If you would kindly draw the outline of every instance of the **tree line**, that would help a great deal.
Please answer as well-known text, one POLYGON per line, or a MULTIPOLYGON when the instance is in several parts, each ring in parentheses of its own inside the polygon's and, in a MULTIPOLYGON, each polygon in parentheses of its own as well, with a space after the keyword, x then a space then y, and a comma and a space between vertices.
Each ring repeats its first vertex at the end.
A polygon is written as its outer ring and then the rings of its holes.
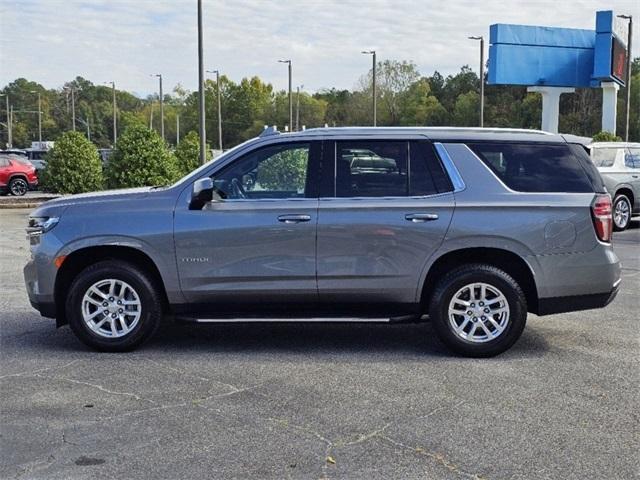
MULTIPOLYGON (((479 122, 479 76, 466 65, 458 73, 445 76, 436 71, 430 76, 421 75, 414 63, 407 61, 383 60, 377 65, 377 125, 382 126, 477 126, 479 122)), ((80 76, 58 89, 47 89, 40 84, 24 78, 18 78, 4 87, 2 93, 8 95, 13 109, 13 146, 21 148, 38 139, 38 92, 41 98, 42 140, 53 140, 72 128, 73 103, 75 103, 76 130, 87 135, 87 124, 92 143, 98 147, 111 147, 113 142, 112 86, 95 84, 80 76)), ((260 133, 265 125, 278 125, 281 130, 289 123, 288 96, 286 91, 278 91, 256 76, 235 82, 223 74, 220 79, 223 148, 229 148, 260 133)), ((372 86, 370 70, 351 90, 331 88, 314 93, 305 92, 293 93, 294 113, 299 102, 299 124, 307 127, 369 125, 372 121, 372 86)), ((541 123, 541 98, 539 94, 526 92, 526 87, 486 85, 484 126, 540 129, 541 123)), ((601 129, 602 90, 585 88, 561 97, 559 127, 560 132, 591 137, 601 129)), ((198 130, 198 94, 177 85, 171 92, 164 95, 164 126, 166 142, 174 146, 178 139, 178 116, 182 138, 188 132, 198 130)), ((139 98, 129 92, 116 90, 118 131, 123 133, 128 127, 145 125, 160 131, 160 111, 158 95, 139 98)), ((640 141, 640 57, 632 62, 632 82, 629 138, 633 141, 640 141)), ((217 83, 211 80, 206 80, 206 124, 207 138, 213 148, 218 148, 217 83)), ((624 133, 624 111, 626 91, 621 87, 618 97, 618 136, 624 133)), ((7 143, 6 114, 3 114, 0 141, 7 143)))

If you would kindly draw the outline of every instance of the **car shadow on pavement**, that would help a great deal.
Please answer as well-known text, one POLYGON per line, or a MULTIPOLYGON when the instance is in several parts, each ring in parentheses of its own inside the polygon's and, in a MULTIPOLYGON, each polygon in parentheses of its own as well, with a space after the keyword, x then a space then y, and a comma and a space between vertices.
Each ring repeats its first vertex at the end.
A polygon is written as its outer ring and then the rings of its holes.
MULTIPOLYGON (((386 355, 421 358, 425 356, 438 357, 448 357, 452 355, 437 339, 429 323, 401 323, 397 324, 371 323, 303 323, 222 323, 194 325, 166 322, 155 337, 143 349, 148 350, 161 349, 165 351, 206 351, 212 353, 238 352, 255 353, 278 353, 316 355, 356 354, 382 356, 386 355)), ((544 354, 549 348, 542 336, 526 331, 516 345, 503 355, 534 357, 544 354)))
MULTIPOLYGON (((425 357, 449 357, 454 356, 436 338, 429 322, 388 324, 384 323, 312 323, 298 322, 284 323, 266 322, 193 324, 176 322, 167 317, 152 340, 139 347, 137 352, 141 354, 157 352, 187 354, 191 351, 195 354, 278 354, 313 356, 317 357, 358 354, 362 356, 375 356, 377 360, 385 356, 419 360, 425 357)), ((89 348, 80 343, 67 326, 57 329, 47 322, 39 322, 22 332, 2 332, 1 343, 4 348, 17 348, 23 353, 34 349, 40 355, 49 352, 92 352, 89 348)), ((499 357, 518 357, 533 358, 545 355, 549 348, 544 336, 529 326, 515 345, 499 357)))

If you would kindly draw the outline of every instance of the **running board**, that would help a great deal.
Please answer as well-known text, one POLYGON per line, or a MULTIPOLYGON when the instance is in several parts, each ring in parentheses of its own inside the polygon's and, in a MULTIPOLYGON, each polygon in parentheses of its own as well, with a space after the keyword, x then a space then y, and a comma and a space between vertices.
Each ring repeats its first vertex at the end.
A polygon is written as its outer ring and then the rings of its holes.
POLYGON ((398 317, 363 318, 357 317, 332 317, 290 318, 216 318, 202 318, 180 315, 175 317, 175 321, 187 323, 308 323, 403 323, 418 322, 425 319, 417 315, 410 315, 398 317))

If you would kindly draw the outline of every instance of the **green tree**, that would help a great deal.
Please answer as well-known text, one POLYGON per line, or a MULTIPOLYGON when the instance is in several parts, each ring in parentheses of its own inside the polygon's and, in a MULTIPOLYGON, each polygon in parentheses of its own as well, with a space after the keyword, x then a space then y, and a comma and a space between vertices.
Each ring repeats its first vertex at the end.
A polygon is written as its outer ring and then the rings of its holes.
POLYGON ((453 115, 453 123, 457 126, 477 126, 479 123, 479 94, 473 91, 469 91, 466 93, 459 95, 455 103, 453 115))
POLYGON ((606 131, 600 131, 593 136, 593 141, 596 142, 618 142, 622 141, 622 138, 611 133, 606 131))
MULTIPOLYGON (((180 174, 184 176, 200 166, 199 152, 200 153, 199 137, 198 133, 194 131, 190 131, 180 142, 174 151, 177 163, 180 174)), ((211 151, 208 144, 206 149, 207 157, 207 161, 211 160, 211 151)))
POLYGON ((98 190, 102 189, 103 185, 102 167, 100 158, 96 147, 78 132, 71 131, 63 134, 56 140, 54 148, 47 155, 47 166, 42 179, 43 184, 46 189, 55 192, 72 194, 98 190))
POLYGON ((114 152, 110 158, 106 171, 107 185, 111 188, 118 188, 168 185, 179 178, 179 173, 174 156, 168 149, 165 143, 156 132, 139 125, 133 125, 124 131, 122 135, 118 138, 114 152))

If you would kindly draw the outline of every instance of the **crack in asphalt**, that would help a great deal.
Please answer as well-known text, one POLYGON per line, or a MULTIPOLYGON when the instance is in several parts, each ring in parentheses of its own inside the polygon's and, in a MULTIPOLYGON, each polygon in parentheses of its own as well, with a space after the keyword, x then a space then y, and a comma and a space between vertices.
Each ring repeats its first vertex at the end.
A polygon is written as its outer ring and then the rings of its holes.
POLYGON ((31 371, 8 374, 0 376, 0 380, 3 379, 12 377, 35 376, 42 372, 54 370, 60 370, 65 368, 79 361, 79 359, 76 359, 61 366, 57 366, 44 368, 31 371))

